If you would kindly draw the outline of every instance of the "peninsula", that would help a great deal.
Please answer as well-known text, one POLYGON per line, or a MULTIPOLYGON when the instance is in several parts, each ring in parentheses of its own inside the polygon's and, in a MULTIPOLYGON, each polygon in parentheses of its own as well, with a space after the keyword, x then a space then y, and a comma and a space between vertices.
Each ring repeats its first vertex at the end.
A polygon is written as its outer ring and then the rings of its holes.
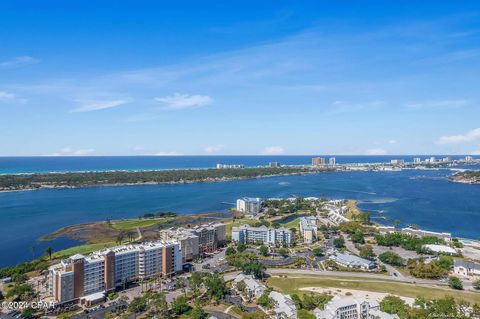
POLYGON ((34 190, 44 188, 72 188, 92 186, 117 186, 134 185, 157 184, 192 183, 197 182, 215 182, 263 177, 280 176, 298 174, 306 174, 317 173, 331 170, 331 168, 325 167, 320 167, 316 168, 301 166, 291 166, 287 167, 263 167, 241 168, 211 169, 190 169, 168 170, 132 171, 76 172, 65 172, 26 174, 10 174, 0 175, 0 191, 34 190))
POLYGON ((455 174, 450 177, 450 180, 454 182, 469 184, 480 184, 480 171, 476 170, 466 170, 468 171, 463 171, 455 174))

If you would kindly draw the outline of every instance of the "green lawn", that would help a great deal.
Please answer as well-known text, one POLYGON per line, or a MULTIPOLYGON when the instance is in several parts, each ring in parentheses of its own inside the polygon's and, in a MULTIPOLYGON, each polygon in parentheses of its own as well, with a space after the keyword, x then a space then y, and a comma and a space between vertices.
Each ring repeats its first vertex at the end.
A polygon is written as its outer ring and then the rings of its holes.
POLYGON ((291 293, 298 292, 298 288, 309 287, 322 287, 343 288, 388 293, 396 295, 415 298, 419 296, 436 299, 447 296, 451 296, 457 299, 463 299, 472 303, 480 304, 480 293, 453 290, 449 288, 435 288, 430 286, 402 283, 386 280, 382 280, 353 277, 332 277, 309 275, 296 278, 290 277, 293 274, 286 274, 288 278, 272 277, 268 279, 268 286, 285 293, 291 293))
POLYGON ((153 226, 157 224, 164 223, 172 220, 172 218, 167 218, 163 218, 141 219, 124 220, 118 221, 113 221, 111 222, 111 226, 113 229, 126 231, 129 230, 133 230, 137 228, 137 227, 142 228, 153 226))
POLYGON ((105 242, 107 243, 103 243, 89 244, 77 246, 56 252, 52 255, 52 258, 59 259, 66 258, 75 254, 83 254, 85 255, 104 248, 115 246, 117 244, 114 242, 105 242))

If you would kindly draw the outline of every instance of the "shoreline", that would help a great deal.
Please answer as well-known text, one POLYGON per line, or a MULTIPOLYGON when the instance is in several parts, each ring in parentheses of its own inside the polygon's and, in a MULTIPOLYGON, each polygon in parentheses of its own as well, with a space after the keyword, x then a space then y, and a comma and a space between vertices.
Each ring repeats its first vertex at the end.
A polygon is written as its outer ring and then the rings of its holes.
MULTIPOLYGON (((245 180, 249 180, 275 177, 299 175, 308 175, 319 174, 327 172, 335 172, 331 170, 311 170, 313 171, 308 171, 285 173, 265 175, 258 176, 232 177, 209 178, 194 180, 171 181, 161 182, 144 182, 122 183, 112 183, 89 185, 71 186, 67 185, 63 186, 57 185, 41 185, 38 187, 34 187, 15 189, 6 189, 0 188, 0 193, 21 192, 45 190, 54 189, 54 190, 71 189, 77 189, 95 187, 111 187, 134 186, 159 185, 180 185, 184 184, 207 183, 215 183, 245 180)), ((155 171, 144 171, 147 172, 157 172, 155 171)), ((119 171, 111 171, 114 172, 121 172, 119 171)))

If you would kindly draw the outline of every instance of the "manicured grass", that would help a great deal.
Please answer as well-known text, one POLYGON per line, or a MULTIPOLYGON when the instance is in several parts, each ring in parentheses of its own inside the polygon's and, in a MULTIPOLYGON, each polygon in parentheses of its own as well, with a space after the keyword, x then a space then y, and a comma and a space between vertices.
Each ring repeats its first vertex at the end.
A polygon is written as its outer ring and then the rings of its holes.
POLYGON ((226 233, 229 238, 231 237, 231 235, 232 227, 236 227, 241 226, 246 224, 251 225, 252 225, 258 222, 258 220, 245 218, 240 218, 242 219, 238 219, 232 220, 225 222, 226 228, 226 233))
POLYGON ((294 228, 298 229, 299 223, 299 218, 295 218, 295 219, 289 222, 282 225, 282 227, 289 229, 294 228))
POLYGON ((415 298, 420 296, 435 299, 442 298, 446 296, 451 296, 457 299, 462 299, 472 303, 480 304, 480 294, 471 292, 454 290, 447 288, 436 288, 429 286, 415 284, 401 283, 392 281, 350 277, 345 278, 318 276, 304 276, 297 278, 293 278, 291 274, 286 274, 287 278, 272 277, 268 279, 268 286, 285 293, 291 294, 298 291, 299 288, 308 287, 327 287, 348 289, 363 290, 367 291, 388 293, 396 295, 415 298))
POLYGON ((85 255, 104 248, 115 246, 117 244, 114 242, 105 242, 107 243, 103 243, 89 244, 77 246, 56 252, 52 255, 52 258, 59 259, 66 258, 75 254, 83 254, 85 255))
POLYGON ((170 221, 173 219, 171 218, 154 218, 150 219, 133 219, 129 220, 113 221, 111 222, 111 226, 113 229, 126 231, 127 230, 133 230, 137 228, 137 227, 142 228, 154 226, 154 225, 170 221))

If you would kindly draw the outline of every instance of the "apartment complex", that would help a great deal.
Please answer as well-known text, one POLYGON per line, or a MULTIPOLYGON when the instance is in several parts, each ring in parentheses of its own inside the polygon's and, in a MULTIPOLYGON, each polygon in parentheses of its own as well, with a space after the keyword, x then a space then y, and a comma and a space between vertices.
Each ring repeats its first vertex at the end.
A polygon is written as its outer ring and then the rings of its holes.
POLYGON ((254 215, 259 213, 261 208, 262 200, 259 198, 255 198, 245 197, 243 198, 237 199, 236 204, 236 209, 239 211, 244 212, 248 214, 254 215))
POLYGON ((282 246, 291 246, 291 233, 289 229, 283 228, 269 228, 265 226, 257 227, 253 227, 249 225, 245 225, 238 227, 232 227, 232 241, 239 243, 256 243, 269 245, 282 246))
POLYGON ((313 311, 317 319, 397 319, 400 318, 396 315, 389 314, 381 311, 378 302, 365 299, 357 299, 350 297, 340 298, 342 297, 335 296, 332 300, 325 305, 324 310, 321 310, 317 308, 313 311))
POLYGON ((50 294, 57 302, 62 303, 78 300, 82 303, 89 304, 104 298, 106 292, 112 290, 136 279, 149 278, 160 275, 169 276, 182 271, 182 257, 179 244, 175 242, 166 242, 160 241, 140 244, 119 246, 95 252, 87 256, 77 254, 49 268, 47 287, 50 294))
POLYGON ((335 166, 336 164, 336 159, 335 157, 331 157, 330 159, 329 157, 329 166, 335 166))
POLYGON ((300 232, 303 238, 304 243, 311 243, 315 241, 317 237, 317 230, 316 217, 312 216, 307 216, 309 217, 302 217, 301 216, 299 226, 300 228, 300 232))
POLYGON ((201 254, 212 252, 222 246, 226 243, 226 225, 219 223, 211 223, 200 225, 190 228, 171 228, 159 231, 161 240, 172 240, 177 241, 180 245, 182 256, 182 260, 184 263, 200 257, 201 254))

